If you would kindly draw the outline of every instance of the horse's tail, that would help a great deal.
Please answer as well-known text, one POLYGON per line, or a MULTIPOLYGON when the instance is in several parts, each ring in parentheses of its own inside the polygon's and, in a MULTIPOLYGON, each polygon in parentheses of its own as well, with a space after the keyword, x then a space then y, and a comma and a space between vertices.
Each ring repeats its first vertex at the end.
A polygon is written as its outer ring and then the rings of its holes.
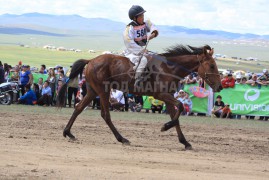
POLYGON ((61 88, 59 91, 57 98, 57 104, 56 104, 58 108, 64 107, 65 105, 66 100, 67 86, 69 81, 75 78, 79 75, 81 76, 83 72, 83 70, 85 66, 91 60, 78 59, 73 65, 69 77, 66 82, 61 88))

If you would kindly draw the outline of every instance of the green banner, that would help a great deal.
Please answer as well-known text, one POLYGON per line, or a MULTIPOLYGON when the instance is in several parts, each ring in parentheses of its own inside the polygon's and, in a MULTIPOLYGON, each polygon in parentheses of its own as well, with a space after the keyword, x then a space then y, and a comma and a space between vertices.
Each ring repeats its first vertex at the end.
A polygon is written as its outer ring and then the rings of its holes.
MULTIPOLYGON (((48 74, 33 73, 32 72, 33 76, 33 83, 38 83, 38 79, 41 78, 43 78, 43 82, 47 80, 48 76, 48 74)), ((10 77, 14 74, 13 73, 12 71, 9 75, 9 78, 12 78, 10 77)))
POLYGON ((43 82, 47 80, 48 76, 48 74, 32 73, 33 75, 33 81, 34 83, 38 83, 38 79, 41 78, 43 78, 43 82))
MULTIPOLYGON (((194 91, 199 91, 201 88, 198 87, 198 84, 193 84, 191 85, 185 85, 184 87, 184 91, 189 93, 190 97, 192 101, 192 112, 199 113, 207 113, 208 109, 208 99, 207 97, 199 98, 194 95, 195 93, 196 92, 191 92, 190 89, 194 89, 194 91)), ((151 104, 148 100, 148 96, 143 96, 143 103, 144 101, 143 108, 145 109, 149 109, 151 108, 151 104)), ((163 109, 166 109, 165 105, 163 109)))
POLYGON ((195 91, 199 91, 203 89, 201 88, 200 87, 199 89, 198 84, 185 84, 184 87, 184 91, 189 93, 190 97, 190 98, 192 101, 192 112, 199 113, 207 113, 208 111, 208 98, 207 96, 202 98, 197 97, 194 95, 196 95, 195 91), (190 89, 191 89, 195 90, 191 92, 190 89))
POLYGON ((259 86, 242 85, 238 84, 240 85, 235 85, 235 87, 233 88, 229 88, 223 89, 220 93, 216 93, 215 96, 215 100, 217 95, 221 95, 222 96, 222 100, 225 104, 227 103, 229 104, 233 114, 247 115, 251 115, 268 116, 269 114, 269 100, 268 96, 269 88, 268 86, 264 86, 258 87, 259 86))

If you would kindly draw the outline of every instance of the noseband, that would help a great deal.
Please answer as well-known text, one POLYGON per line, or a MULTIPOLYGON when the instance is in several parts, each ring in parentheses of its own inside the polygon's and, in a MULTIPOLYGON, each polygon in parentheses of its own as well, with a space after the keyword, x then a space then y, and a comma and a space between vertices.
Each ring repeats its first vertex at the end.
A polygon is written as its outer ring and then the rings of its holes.
POLYGON ((208 73, 204 70, 206 70, 203 65, 202 62, 202 60, 199 60, 199 58, 197 54, 197 59, 200 65, 203 69, 205 73, 205 80, 207 80, 209 84, 209 85, 213 85, 213 84, 210 80, 209 78, 211 76, 209 75, 218 76, 220 77, 220 75, 215 73, 208 73))

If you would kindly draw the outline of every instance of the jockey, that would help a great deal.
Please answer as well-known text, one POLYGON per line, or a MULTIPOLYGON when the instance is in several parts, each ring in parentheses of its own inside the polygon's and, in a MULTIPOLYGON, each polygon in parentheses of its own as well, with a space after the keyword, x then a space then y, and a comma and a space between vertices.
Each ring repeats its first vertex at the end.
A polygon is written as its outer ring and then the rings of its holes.
POLYGON ((147 19, 144 23, 144 13, 146 12, 141 6, 137 5, 134 5, 130 8, 129 13, 129 17, 132 21, 127 26, 124 32, 124 42, 127 49, 126 52, 125 56, 129 58, 131 62, 135 64, 134 71, 137 66, 137 69, 135 73, 135 86, 139 86, 140 82, 143 80, 144 72, 145 68, 147 64, 147 59, 144 55, 145 51, 143 46, 146 46, 148 40, 150 40, 158 36, 158 32, 155 26, 148 20, 147 19), (149 37, 148 38, 147 33, 150 33, 149 37), (141 58, 140 64, 138 65, 140 58, 141 58))

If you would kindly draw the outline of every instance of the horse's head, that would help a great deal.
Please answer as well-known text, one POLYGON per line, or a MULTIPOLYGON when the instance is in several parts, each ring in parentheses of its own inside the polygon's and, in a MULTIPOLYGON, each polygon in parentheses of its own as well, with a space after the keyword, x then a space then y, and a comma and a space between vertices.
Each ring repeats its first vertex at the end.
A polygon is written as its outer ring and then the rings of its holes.
POLYGON ((213 57, 214 49, 208 46, 204 46, 202 54, 197 56, 199 62, 198 73, 206 82, 213 90, 215 92, 220 92, 222 89, 220 75, 215 61, 213 57))

